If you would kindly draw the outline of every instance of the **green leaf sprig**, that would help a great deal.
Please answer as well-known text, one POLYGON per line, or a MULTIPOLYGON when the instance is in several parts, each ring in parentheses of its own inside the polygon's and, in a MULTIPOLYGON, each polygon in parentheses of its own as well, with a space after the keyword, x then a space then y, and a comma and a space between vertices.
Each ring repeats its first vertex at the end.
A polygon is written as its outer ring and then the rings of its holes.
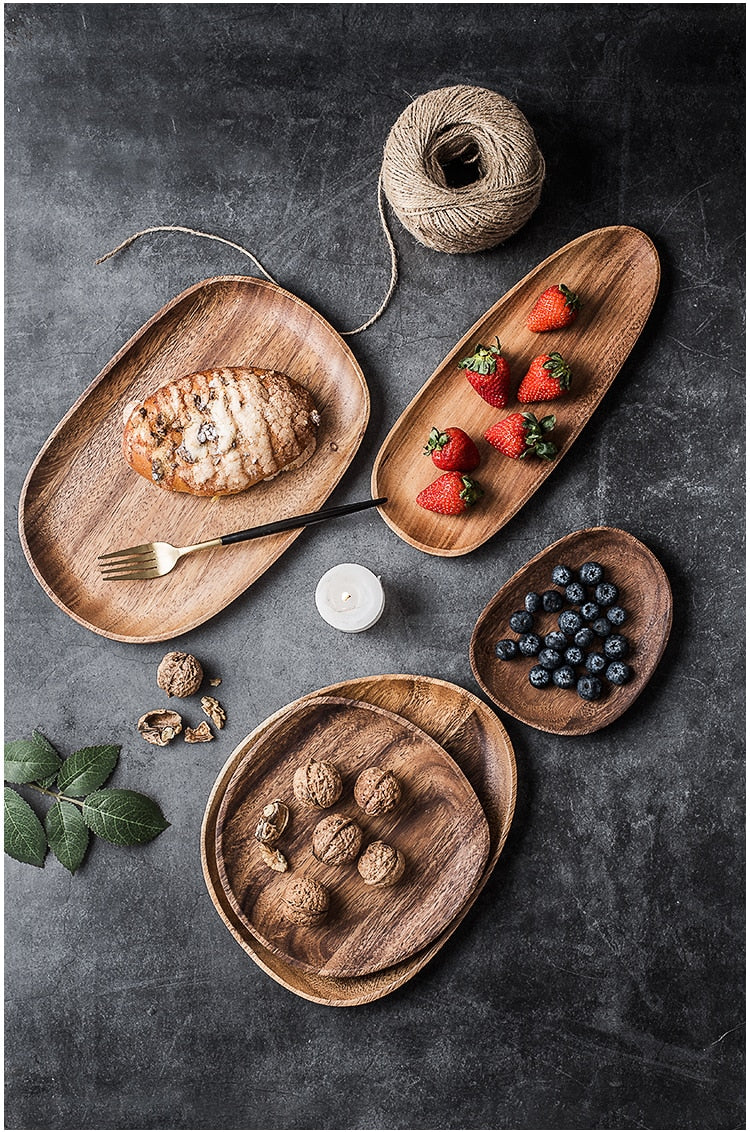
POLYGON ((80 867, 89 845, 91 832, 115 845, 126 846, 149 842, 169 826, 157 803, 142 793, 122 788, 102 789, 117 765, 120 747, 112 745, 83 747, 64 759, 41 733, 35 729, 30 739, 15 740, 5 744, 5 782, 22 785, 54 799, 42 822, 27 801, 11 785, 4 788, 4 853, 21 862, 43 867, 48 848, 72 875, 80 867))

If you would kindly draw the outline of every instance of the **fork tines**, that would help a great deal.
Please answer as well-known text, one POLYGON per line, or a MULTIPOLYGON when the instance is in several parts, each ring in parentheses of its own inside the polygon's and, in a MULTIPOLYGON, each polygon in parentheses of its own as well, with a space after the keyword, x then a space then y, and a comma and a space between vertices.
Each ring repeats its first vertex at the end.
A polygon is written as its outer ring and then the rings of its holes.
POLYGON ((98 559, 100 565, 102 580, 138 580, 159 576, 157 561, 151 544, 141 544, 141 545, 100 555, 98 559))

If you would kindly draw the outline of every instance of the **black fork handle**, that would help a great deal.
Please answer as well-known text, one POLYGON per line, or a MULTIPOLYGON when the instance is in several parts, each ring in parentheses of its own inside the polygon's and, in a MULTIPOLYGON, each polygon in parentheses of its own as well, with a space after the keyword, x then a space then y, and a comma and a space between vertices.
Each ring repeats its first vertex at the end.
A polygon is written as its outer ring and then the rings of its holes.
POLYGON ((220 540, 221 544, 225 545, 249 540, 290 530, 297 529, 323 521, 347 515, 386 503, 388 498, 373 499, 312 512, 307 514, 288 518, 222 536, 220 540))

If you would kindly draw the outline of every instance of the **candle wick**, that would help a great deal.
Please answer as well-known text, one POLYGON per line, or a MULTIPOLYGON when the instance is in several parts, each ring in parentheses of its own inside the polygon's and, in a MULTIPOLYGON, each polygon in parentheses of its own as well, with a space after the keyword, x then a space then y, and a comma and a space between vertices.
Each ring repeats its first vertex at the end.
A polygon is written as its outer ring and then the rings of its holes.
POLYGON ((344 591, 341 596, 342 601, 345 602, 349 601, 351 598, 351 594, 348 592, 344 591))

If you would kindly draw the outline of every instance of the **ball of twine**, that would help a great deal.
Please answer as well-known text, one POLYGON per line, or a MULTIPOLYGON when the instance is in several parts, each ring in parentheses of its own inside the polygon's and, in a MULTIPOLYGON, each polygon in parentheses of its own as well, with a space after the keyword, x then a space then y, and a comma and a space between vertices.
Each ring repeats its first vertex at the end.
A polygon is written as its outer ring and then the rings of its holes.
POLYGON ((381 175, 384 192, 400 222, 420 243, 432 249, 452 253, 468 253, 488 249, 505 241, 527 222, 539 202, 546 166, 527 118, 513 103, 493 90, 462 85, 434 90, 416 98, 398 118, 386 141, 381 175))

